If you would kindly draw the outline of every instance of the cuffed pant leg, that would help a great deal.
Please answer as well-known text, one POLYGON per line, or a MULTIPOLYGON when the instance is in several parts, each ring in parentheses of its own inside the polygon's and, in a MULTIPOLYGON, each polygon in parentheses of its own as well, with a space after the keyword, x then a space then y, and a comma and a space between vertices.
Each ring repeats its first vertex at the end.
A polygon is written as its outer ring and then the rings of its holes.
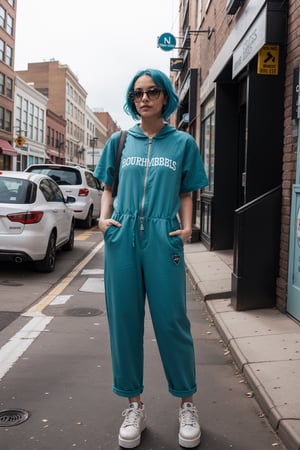
POLYGON ((144 260, 145 268, 145 281, 148 301, 156 337, 170 392, 175 396, 183 398, 193 395, 197 389, 196 384, 195 361, 194 346, 186 309, 186 276, 183 249, 177 237, 173 246, 171 239, 164 244, 152 237, 151 250, 144 260))

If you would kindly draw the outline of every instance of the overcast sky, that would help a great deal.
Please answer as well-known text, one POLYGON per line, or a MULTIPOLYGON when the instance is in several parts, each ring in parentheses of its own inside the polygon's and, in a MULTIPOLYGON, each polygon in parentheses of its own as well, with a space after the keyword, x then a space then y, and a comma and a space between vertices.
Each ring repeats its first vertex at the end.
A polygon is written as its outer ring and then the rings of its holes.
POLYGON ((148 67, 158 68, 169 74, 169 59, 178 55, 176 50, 164 51, 157 47, 157 37, 166 32, 178 37, 178 0, 28 0, 18 0, 17 5, 15 64, 15 70, 25 70, 29 62, 37 62, 54 59, 68 65, 77 76, 81 85, 88 92, 87 103, 90 108, 102 108, 110 113, 113 119, 123 128, 127 128, 135 123, 123 112, 126 89, 132 77, 138 70, 148 67))

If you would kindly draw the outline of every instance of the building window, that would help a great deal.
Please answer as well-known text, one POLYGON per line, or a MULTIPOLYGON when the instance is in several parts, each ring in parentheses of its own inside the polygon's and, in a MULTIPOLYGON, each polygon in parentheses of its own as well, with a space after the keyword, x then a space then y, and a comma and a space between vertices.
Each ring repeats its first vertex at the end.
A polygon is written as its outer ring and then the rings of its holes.
POLYGON ((7 77, 6 80, 6 94, 8 98, 12 98, 13 94, 13 80, 11 78, 7 77))
POLYGON ((15 1, 13 0, 7 0, 8 4, 12 7, 14 8, 15 1))
POLYGON ((0 41, 0 60, 4 61, 4 52, 5 44, 3 40, 1 38, 0 41))
POLYGON ((4 126, 5 130, 6 131, 10 132, 12 128, 12 115, 11 111, 6 110, 5 115, 5 122, 4 126))
POLYGON ((203 105, 202 112, 202 118, 201 129, 202 143, 201 147, 203 151, 203 159, 205 170, 207 174, 209 183, 207 187, 204 188, 204 190, 212 193, 214 192, 214 172, 215 150, 215 144, 214 140, 215 132, 215 125, 214 102, 214 98, 213 96, 203 105))
POLYGON ((22 115, 22 123, 23 131, 26 132, 27 132, 28 116, 28 100, 24 98, 23 100, 22 115))
POLYGON ((5 9, 1 6, 0 7, 0 27, 4 28, 5 26, 5 19, 6 13, 5 9))
POLYGON ((13 36, 13 19, 8 13, 7 15, 6 26, 6 30, 9 35, 12 36, 13 36))
POLYGON ((0 107, 0 129, 4 129, 4 117, 5 111, 3 107, 0 107))
POLYGON ((198 0, 197 3, 198 3, 197 6, 197 28, 200 28, 202 19, 202 0, 198 0))
POLYGON ((5 77, 3 73, 1 71, 0 73, 0 94, 3 95, 4 95, 4 91, 5 77))
POLYGON ((5 60, 7 65, 12 66, 12 48, 8 45, 6 45, 6 58, 5 60))

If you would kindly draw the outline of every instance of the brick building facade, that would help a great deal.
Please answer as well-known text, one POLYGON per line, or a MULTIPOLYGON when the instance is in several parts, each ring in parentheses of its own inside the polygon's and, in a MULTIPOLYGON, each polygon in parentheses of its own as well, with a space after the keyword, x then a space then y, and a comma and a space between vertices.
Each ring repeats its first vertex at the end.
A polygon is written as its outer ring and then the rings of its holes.
POLYGON ((233 303, 236 309, 247 309, 275 306, 300 320, 300 301, 295 301, 295 296, 300 297, 299 251, 300 247, 300 215, 297 211, 297 197, 295 192, 299 182, 299 157, 297 105, 299 88, 300 43, 299 39, 300 7, 297 1, 261 0, 221 0, 199 1, 180 0, 179 5, 180 16, 179 27, 178 57, 183 59, 181 70, 171 75, 180 97, 180 107, 174 122, 176 126, 192 134, 200 146, 210 185, 200 193, 194 193, 194 228, 202 242, 211 250, 233 250, 234 267, 232 277, 233 303))

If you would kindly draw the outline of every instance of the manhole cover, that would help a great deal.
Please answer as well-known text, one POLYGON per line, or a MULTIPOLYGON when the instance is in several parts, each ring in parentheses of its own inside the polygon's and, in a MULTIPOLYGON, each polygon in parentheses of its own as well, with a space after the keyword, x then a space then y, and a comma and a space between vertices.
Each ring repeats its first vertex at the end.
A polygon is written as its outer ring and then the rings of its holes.
POLYGON ((28 419, 30 415, 27 411, 20 409, 8 409, 6 410, 0 410, 0 427, 9 427, 13 426, 18 425, 24 422, 28 419))
POLYGON ((77 308, 69 309, 64 312, 65 315, 75 316, 82 317, 95 316, 103 314, 103 313, 104 312, 99 309, 93 308, 81 307, 82 308, 77 308))
POLYGON ((16 287, 17 286, 21 286, 24 284, 17 281, 11 280, 4 280, 0 282, 0 285, 16 287))

